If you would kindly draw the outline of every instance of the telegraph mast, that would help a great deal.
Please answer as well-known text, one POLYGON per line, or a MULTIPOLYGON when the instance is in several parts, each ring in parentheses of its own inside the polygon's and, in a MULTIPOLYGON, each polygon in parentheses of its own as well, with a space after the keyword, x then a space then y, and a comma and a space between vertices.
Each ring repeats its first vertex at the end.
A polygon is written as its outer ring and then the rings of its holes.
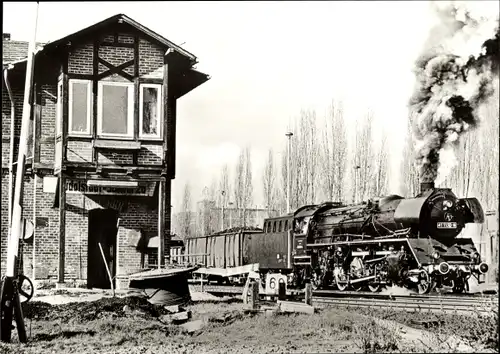
POLYGON ((20 342, 26 342, 27 338, 24 323, 19 292, 21 285, 19 280, 17 267, 19 255, 19 240, 23 235, 24 229, 22 215, 23 185, 25 173, 25 167, 27 156, 28 142, 30 119, 32 109, 30 102, 31 95, 33 88, 34 59, 35 53, 39 3, 37 2, 36 7, 35 28, 34 35, 29 44, 28 51, 26 72, 21 131, 19 142, 17 167, 11 223, 9 231, 7 259, 7 270, 2 282, 0 297, 0 309, 1 313, 0 324, 0 340, 4 342, 11 342, 11 336, 13 315, 14 314, 20 342))

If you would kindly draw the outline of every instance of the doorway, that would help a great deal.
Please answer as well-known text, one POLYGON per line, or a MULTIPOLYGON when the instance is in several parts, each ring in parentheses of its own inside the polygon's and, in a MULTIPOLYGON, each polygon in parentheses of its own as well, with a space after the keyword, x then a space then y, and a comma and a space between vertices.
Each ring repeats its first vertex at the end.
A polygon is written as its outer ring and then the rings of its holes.
POLYGON ((117 231, 118 211, 111 209, 94 209, 89 211, 88 230, 88 251, 87 274, 87 288, 91 288, 110 289, 111 287, 108 275, 99 245, 100 244, 112 277, 114 286, 114 279, 116 272, 116 251, 117 231))

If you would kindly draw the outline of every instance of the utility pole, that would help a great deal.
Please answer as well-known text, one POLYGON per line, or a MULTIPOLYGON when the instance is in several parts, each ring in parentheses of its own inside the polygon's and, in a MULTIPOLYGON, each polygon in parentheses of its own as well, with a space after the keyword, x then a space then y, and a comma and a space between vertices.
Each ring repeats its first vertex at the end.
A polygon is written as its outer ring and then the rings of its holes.
POLYGON ((221 193, 222 197, 221 208, 221 231, 225 230, 224 229, 224 211, 225 197, 225 193, 224 189, 221 193))
POLYGON ((287 161, 288 159, 287 176, 287 214, 290 213, 290 207, 291 187, 291 138, 293 135, 292 131, 285 134, 288 138, 288 146, 287 161))
POLYGON ((20 342, 26 342, 27 339, 19 294, 20 286, 18 277, 19 239, 24 236, 22 213, 23 191, 23 187, 27 154, 29 129, 31 113, 31 104, 30 100, 33 86, 34 61, 35 57, 37 24, 38 20, 38 9, 39 5, 37 1, 34 31, 34 36, 29 43, 25 79, 25 87, 21 127, 21 132, 19 142, 17 168, 15 182, 14 198, 12 206, 12 216, 8 241, 7 260, 7 270, 2 282, 0 293, 0 340, 4 342, 11 342, 12 319, 14 313, 20 342))

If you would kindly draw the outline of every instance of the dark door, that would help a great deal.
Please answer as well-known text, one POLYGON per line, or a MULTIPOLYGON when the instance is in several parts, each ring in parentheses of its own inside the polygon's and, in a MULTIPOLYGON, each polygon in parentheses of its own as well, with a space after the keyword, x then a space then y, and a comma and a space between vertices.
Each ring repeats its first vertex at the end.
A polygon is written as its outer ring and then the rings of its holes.
POLYGON ((116 249, 118 212, 112 209, 94 209, 89 212, 88 247, 87 288, 93 288, 110 289, 110 282, 106 268, 99 245, 100 244, 104 253, 114 285, 114 277, 116 273, 116 249))

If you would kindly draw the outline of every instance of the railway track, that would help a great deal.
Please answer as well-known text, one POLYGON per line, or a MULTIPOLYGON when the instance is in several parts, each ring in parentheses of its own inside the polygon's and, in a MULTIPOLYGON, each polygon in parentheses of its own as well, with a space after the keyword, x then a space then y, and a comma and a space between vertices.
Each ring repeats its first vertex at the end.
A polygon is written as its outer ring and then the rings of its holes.
MULTIPOLYGON (((421 295, 417 294, 401 295, 388 294, 384 293, 356 292, 349 291, 345 292, 326 290, 313 291, 313 305, 319 307, 338 306, 342 307, 373 308, 385 308, 398 310, 415 311, 466 313, 478 312, 479 313, 489 313, 498 312, 498 295, 473 294, 469 294, 462 296, 441 294, 421 295)), ((203 291, 218 295, 241 295, 244 287, 234 286, 210 285, 203 285, 203 291)), ((287 296, 302 300, 304 295, 302 291, 287 291, 287 296)), ((191 291, 201 291, 201 285, 190 285, 191 291)), ((266 297, 265 293, 261 292, 260 295, 266 297)))

